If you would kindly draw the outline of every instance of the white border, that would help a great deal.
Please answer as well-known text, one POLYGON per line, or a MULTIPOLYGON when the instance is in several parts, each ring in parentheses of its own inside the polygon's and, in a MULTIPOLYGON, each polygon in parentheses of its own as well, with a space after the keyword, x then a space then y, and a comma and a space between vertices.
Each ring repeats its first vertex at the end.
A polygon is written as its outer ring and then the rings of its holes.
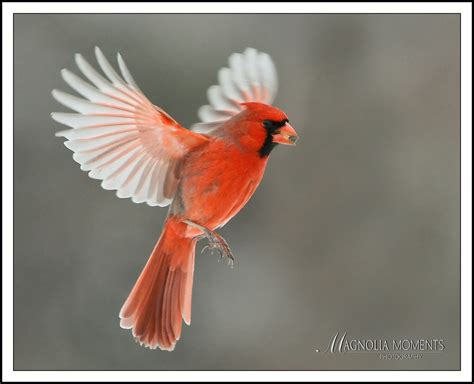
POLYGON ((2 286, 3 308, 2 381, 229 381, 385 381, 470 381, 472 377, 471 353, 472 349, 472 142, 472 3, 272 3, 215 3, 162 3, 2 3, 3 32, 3 144, 2 149, 3 169, 3 259, 2 286), (188 13, 267 13, 269 8, 274 13, 460 13, 462 17, 462 60, 461 67, 462 81, 461 96, 462 200, 461 228, 462 282, 462 371, 287 371, 273 372, 251 371, 246 372, 224 371, 124 371, 118 372, 96 371, 13 371, 13 226, 13 31, 13 13, 183 13, 183 8, 188 13))

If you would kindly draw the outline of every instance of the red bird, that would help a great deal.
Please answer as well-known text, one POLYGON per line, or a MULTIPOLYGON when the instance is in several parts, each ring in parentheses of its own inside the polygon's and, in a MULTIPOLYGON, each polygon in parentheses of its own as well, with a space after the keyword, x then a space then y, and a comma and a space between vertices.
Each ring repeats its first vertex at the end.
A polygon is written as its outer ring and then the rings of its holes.
POLYGON ((101 76, 79 53, 75 57, 77 65, 90 84, 66 69, 62 70, 62 76, 66 83, 84 98, 78 97, 56 90, 52 94, 57 101, 79 113, 52 113, 53 119, 72 128, 55 134, 67 138, 65 145, 74 152, 73 158, 90 177, 101 180, 103 189, 114 190, 119 198, 131 198, 136 203, 146 202, 149 206, 171 206, 161 235, 147 263, 120 312, 121 327, 132 329, 133 336, 141 344, 153 349, 173 350, 181 334, 182 318, 189 326, 191 319, 191 303, 196 241, 206 237, 212 250, 217 250, 232 263, 234 259, 227 242, 214 230, 221 227, 240 211, 254 193, 261 180, 271 151, 278 144, 295 145, 297 135, 284 112, 270 105, 276 94, 277 77, 274 65, 269 55, 249 48, 242 54, 232 54, 229 59, 229 67, 219 70, 219 83, 208 90, 209 105, 201 107, 199 114, 202 122, 193 126, 191 130, 185 129, 164 111, 151 103, 137 86, 119 53, 118 62, 122 77, 112 67, 98 47, 95 51, 97 60, 106 77, 101 76))

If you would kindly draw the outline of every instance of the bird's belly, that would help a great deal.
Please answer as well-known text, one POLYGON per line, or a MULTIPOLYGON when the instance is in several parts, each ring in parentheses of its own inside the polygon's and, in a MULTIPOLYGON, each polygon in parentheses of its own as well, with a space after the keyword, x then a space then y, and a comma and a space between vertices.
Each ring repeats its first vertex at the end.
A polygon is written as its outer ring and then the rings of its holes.
POLYGON ((264 167, 243 163, 239 166, 234 163, 223 161, 208 168, 204 167, 200 172, 185 172, 181 181, 171 209, 173 213, 179 213, 180 216, 204 226, 210 229, 214 229, 222 226, 240 211, 254 193, 260 182, 263 175, 264 167))
POLYGON ((199 223, 207 228, 214 229, 222 226, 236 214, 245 204, 252 195, 255 190, 255 183, 250 179, 245 182, 237 185, 219 188, 219 183, 212 183, 209 188, 195 194, 187 200, 185 215, 189 220, 199 223))

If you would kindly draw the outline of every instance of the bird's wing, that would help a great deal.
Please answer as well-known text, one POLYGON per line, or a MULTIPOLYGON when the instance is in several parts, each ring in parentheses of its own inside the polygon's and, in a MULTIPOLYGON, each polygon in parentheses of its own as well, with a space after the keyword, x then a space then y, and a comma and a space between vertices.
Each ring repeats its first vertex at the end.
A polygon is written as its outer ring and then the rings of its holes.
POLYGON ((240 103, 249 102, 259 102, 267 104, 271 104, 276 96, 278 81, 277 74, 274 63, 269 55, 252 48, 248 48, 242 53, 234 53, 229 58, 229 67, 221 68, 218 73, 218 85, 214 85, 209 88, 207 94, 210 105, 203 106, 197 111, 201 122, 193 125, 191 129, 198 133, 212 134, 212 131, 228 119, 241 112, 244 108, 240 103))
POLYGON ((117 191, 117 196, 121 198, 131 198, 136 203, 144 202, 152 206, 167 206, 172 200, 178 183, 180 161, 187 152, 209 140, 206 136, 185 129, 159 107, 153 105, 137 86, 120 54, 118 54, 118 63, 123 79, 113 68, 100 49, 96 48, 95 52, 98 63, 107 78, 98 73, 79 53, 75 57, 76 64, 89 83, 66 69, 62 69, 62 77, 67 84, 84 98, 78 97, 54 89, 52 95, 59 103, 79 113, 53 113, 51 118, 72 128, 55 134, 67 138, 65 145, 74 152, 73 157, 81 166, 81 170, 88 171, 91 178, 103 180, 101 184, 104 189, 117 191))

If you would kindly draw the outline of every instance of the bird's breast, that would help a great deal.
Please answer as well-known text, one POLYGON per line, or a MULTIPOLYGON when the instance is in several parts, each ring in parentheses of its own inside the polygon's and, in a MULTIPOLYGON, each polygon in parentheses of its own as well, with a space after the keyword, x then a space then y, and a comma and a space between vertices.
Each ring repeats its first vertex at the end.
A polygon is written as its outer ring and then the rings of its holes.
POLYGON ((181 179, 172 209, 173 213, 212 229, 222 226, 244 206, 253 194, 261 181, 266 164, 266 159, 261 159, 258 154, 242 152, 238 147, 219 142, 204 150, 190 155, 186 160, 181 171, 181 179))

